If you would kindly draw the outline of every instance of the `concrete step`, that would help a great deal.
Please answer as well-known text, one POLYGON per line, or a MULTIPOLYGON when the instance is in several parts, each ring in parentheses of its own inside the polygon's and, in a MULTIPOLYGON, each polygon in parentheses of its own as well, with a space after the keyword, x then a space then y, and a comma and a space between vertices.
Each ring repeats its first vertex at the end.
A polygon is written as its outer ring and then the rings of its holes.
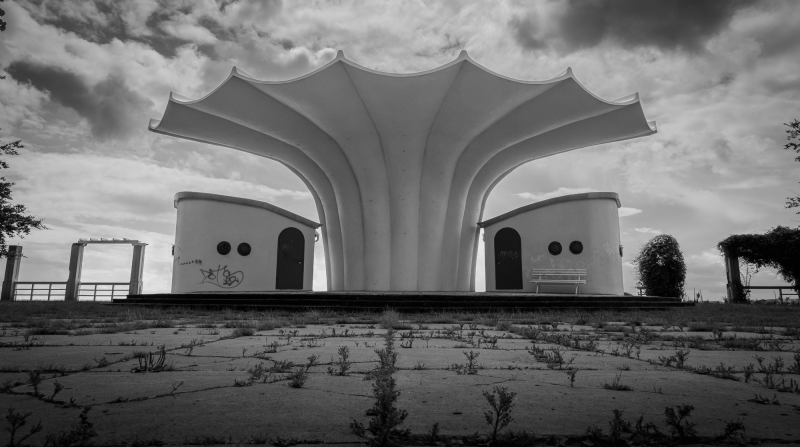
POLYGON ((660 309, 693 306, 693 302, 682 302, 679 298, 595 295, 530 294, 516 293, 423 292, 305 292, 227 293, 209 293, 130 295, 127 299, 112 299, 114 305, 183 306, 218 308, 249 308, 263 310, 273 309, 278 310, 334 309, 358 311, 363 310, 377 311, 390 308, 406 311, 426 311, 442 309, 479 311, 557 309, 660 309))

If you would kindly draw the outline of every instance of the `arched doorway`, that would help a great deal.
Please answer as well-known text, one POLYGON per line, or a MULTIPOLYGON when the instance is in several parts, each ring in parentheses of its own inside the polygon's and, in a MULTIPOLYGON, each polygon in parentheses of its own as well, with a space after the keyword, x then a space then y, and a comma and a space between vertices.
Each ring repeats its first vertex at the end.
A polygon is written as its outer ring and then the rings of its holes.
POLYGON ((496 233, 494 239, 495 274, 496 290, 522 289, 521 239, 517 231, 512 228, 503 228, 496 233))
POLYGON ((279 234, 278 241, 277 265, 276 272, 276 289, 303 289, 305 240, 302 232, 296 228, 290 227, 285 229, 279 234))

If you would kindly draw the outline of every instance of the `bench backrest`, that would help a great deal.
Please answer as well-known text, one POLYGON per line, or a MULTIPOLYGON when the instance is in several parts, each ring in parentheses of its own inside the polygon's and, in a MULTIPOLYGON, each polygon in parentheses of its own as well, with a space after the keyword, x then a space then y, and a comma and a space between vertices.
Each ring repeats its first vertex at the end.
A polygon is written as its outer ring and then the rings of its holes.
POLYGON ((584 277, 588 274, 586 269, 531 269, 531 275, 540 278, 544 276, 550 277, 557 276, 584 277))

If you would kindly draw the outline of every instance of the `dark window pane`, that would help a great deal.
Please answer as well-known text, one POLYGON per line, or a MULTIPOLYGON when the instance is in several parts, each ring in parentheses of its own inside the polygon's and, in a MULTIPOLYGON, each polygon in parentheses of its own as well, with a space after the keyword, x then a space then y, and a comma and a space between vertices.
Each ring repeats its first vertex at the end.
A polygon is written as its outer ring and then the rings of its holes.
POLYGON ((218 243, 217 248, 218 253, 222 255, 226 255, 230 253, 231 249, 231 245, 230 243, 226 241, 221 241, 223 242, 218 243))

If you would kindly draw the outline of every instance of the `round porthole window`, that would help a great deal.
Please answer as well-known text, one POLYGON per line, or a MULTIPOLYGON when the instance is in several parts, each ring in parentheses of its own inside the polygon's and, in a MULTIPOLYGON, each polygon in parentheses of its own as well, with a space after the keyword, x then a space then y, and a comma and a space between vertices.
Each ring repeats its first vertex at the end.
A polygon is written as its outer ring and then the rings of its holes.
POLYGON ((250 244, 246 243, 240 243, 237 247, 237 252, 242 256, 248 256, 251 252, 251 248, 250 244))
POLYGON ((580 254, 583 250, 583 244, 579 241, 574 241, 570 243, 569 248, 570 252, 574 254, 580 254))
POLYGON ((222 255, 226 255, 230 253, 231 249, 231 247, 230 243, 226 241, 223 241, 217 244, 217 252, 222 255))
POLYGON ((558 242, 553 242, 549 243, 548 250, 551 255, 559 255, 562 251, 562 245, 558 242))

